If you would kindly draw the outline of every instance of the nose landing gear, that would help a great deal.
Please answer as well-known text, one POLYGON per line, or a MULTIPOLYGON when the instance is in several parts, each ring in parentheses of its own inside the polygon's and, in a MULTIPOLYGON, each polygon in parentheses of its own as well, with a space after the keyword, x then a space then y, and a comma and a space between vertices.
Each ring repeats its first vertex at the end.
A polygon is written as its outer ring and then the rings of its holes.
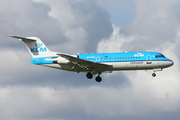
POLYGON ((156 77, 156 74, 154 73, 151 75, 154 77, 156 77))
POLYGON ((151 75, 154 77, 156 77, 156 73, 155 72, 164 70, 161 68, 159 69, 154 69, 154 73, 151 75))

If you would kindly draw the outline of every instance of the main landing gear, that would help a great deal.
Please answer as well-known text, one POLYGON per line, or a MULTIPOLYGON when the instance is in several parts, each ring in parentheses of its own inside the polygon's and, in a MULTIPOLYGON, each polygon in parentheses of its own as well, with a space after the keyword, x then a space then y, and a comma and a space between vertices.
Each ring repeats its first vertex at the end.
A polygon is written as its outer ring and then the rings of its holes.
POLYGON ((102 80, 102 79, 99 74, 95 79, 97 82, 101 82, 102 80))
MULTIPOLYGON (((94 79, 98 82, 101 82, 102 80, 102 78, 100 76, 101 73, 99 73, 99 75, 94 79)), ((89 71, 86 75, 87 78, 92 79, 93 77, 93 76, 89 71)))
POLYGON ((86 75, 87 78, 92 79, 93 77, 93 76, 89 71, 86 75))

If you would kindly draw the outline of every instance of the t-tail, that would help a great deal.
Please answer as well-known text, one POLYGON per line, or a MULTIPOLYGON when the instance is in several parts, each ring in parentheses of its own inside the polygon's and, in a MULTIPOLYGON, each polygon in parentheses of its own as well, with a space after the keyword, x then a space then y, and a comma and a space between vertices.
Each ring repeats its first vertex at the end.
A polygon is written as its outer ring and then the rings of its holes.
POLYGON ((27 48, 33 57, 39 57, 52 56, 54 55, 53 52, 50 51, 46 46, 39 38, 35 37, 26 37, 26 38, 14 36, 9 36, 11 37, 19 39, 19 40, 24 42, 27 48))

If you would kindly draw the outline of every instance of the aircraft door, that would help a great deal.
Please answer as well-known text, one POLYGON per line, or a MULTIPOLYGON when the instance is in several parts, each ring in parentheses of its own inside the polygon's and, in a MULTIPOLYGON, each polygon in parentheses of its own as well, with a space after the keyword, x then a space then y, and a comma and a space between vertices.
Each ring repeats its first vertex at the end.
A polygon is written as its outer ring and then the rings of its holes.
POLYGON ((99 62, 100 61, 100 57, 96 57, 96 62, 99 62))
POLYGON ((152 64, 151 59, 151 55, 148 55, 147 58, 146 63, 148 64, 152 64))

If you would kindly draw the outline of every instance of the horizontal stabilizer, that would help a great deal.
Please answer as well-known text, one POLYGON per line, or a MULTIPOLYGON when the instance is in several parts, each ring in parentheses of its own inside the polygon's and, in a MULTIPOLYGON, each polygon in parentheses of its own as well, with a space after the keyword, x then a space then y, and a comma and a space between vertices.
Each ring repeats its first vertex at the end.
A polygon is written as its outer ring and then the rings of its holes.
POLYGON ((16 38, 20 40, 25 42, 32 41, 36 41, 36 40, 28 38, 26 38, 15 36, 9 36, 15 38, 16 38))

